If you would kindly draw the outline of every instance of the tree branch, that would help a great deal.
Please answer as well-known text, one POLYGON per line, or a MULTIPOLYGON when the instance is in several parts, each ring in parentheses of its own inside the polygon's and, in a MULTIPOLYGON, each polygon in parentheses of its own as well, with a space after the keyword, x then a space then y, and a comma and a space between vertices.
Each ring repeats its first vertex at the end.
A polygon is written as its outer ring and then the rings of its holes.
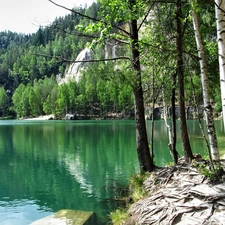
MULTIPOLYGON (((62 29, 60 26, 54 25, 55 28, 61 31, 70 35, 75 35, 77 36, 90 38, 97 39, 98 37, 99 36, 89 35, 84 33, 78 32, 80 31, 76 32, 71 32, 65 29, 62 29)), ((129 42, 119 39, 112 37, 109 35, 109 38, 118 42, 122 44, 130 44, 129 42)))
POLYGON ((61 31, 70 35, 74 35, 83 37, 92 38, 99 38, 97 36, 85 34, 80 32, 71 32, 65 29, 60 28, 62 27, 56 26, 55 27, 55 28, 61 31))
MULTIPOLYGON (((106 24, 104 25, 108 25, 107 23, 99 19, 91 17, 87 15, 81 13, 73 9, 70 9, 62 5, 58 4, 51 0, 47 0, 50 2, 55 5, 71 12, 76 14, 80 16, 96 22, 100 22, 106 24)), ((117 25, 109 24, 113 27, 119 30, 129 36, 130 36, 130 33, 120 27, 116 26, 117 25)))
MULTIPOLYGON (((225 13, 225 9, 224 11, 220 6, 221 5, 218 5, 215 1, 214 5, 215 3, 216 7, 224 13, 225 13)), ((222 0, 221 3, 222 5, 222 0)))
POLYGON ((140 30, 143 24, 146 20, 149 14, 152 9, 153 5, 154 7, 155 2, 156 1, 154 1, 147 12, 144 18, 140 24, 138 28, 138 32, 140 30))
POLYGON ((109 61, 124 60, 130 60, 130 58, 125 56, 118 57, 106 59, 101 59, 85 60, 77 60, 79 61, 73 60, 69 60, 61 56, 54 56, 38 53, 34 53, 34 52, 31 54, 35 54, 33 55, 49 58, 54 58, 63 62, 78 63, 95 62, 102 62, 109 61))

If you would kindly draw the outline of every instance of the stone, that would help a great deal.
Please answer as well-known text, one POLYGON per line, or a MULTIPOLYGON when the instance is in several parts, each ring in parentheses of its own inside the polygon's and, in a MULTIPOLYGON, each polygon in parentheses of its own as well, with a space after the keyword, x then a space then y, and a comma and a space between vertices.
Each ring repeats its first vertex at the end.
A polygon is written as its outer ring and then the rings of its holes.
POLYGON ((95 214, 96 213, 90 212, 89 212, 74 210, 63 209, 54 214, 38 220, 34 222, 33 222, 29 225, 91 225, 95 224, 96 219, 95 214))
POLYGON ((66 114, 65 118, 63 119, 68 120, 74 120, 76 116, 75 114, 66 114))
POLYGON ((58 84, 60 85, 66 83, 67 83, 70 81, 74 81, 78 82, 82 73, 82 71, 92 58, 91 55, 92 51, 88 48, 84 48, 79 54, 74 62, 74 63, 71 64, 64 78, 60 79, 59 78, 58 84))

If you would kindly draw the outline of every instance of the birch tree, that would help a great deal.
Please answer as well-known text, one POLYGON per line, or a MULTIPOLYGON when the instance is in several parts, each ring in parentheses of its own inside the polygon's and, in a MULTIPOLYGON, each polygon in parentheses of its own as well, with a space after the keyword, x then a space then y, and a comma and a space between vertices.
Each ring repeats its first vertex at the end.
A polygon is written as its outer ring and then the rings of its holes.
POLYGON ((210 147, 211 152, 212 156, 212 159, 217 160, 219 160, 219 155, 217 139, 213 115, 213 108, 210 100, 209 89, 208 73, 205 52, 202 40, 200 30, 199 20, 197 10, 197 1, 195 0, 189 0, 191 7, 192 18, 195 35, 196 42, 198 53, 200 66, 201 76, 201 81, 203 93, 204 111, 207 129, 210 147))
POLYGON ((163 105, 163 116, 165 123, 166 126, 168 131, 168 136, 169 140, 168 147, 170 151, 171 156, 172 155, 175 166, 178 162, 178 157, 179 157, 178 153, 174 147, 174 142, 173 144, 174 139, 173 135, 174 136, 172 128, 169 124, 168 122, 167 109, 165 98, 165 94, 164 85, 162 89, 163 105))
POLYGON ((218 51, 219 59, 220 80, 221 93, 222 103, 222 110, 224 127, 225 129, 225 1, 223 0, 215 0, 215 12, 216 16, 217 32, 218 51))

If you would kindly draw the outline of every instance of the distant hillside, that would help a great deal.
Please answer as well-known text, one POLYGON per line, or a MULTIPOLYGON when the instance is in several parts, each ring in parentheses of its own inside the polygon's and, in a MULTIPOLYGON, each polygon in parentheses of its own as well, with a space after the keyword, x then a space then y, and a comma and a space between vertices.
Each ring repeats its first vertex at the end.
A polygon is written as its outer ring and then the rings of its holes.
MULTIPOLYGON (((82 24, 87 23, 87 21, 79 16, 71 13, 64 17, 56 18, 54 22, 48 27, 40 27, 37 32, 31 35, 20 34, 9 31, 4 31, 0 32, 0 86, 1 86, 13 93, 16 88, 22 83, 24 84, 33 83, 34 79, 41 79, 46 76, 51 78, 51 75, 63 74, 66 67, 69 63, 64 60, 61 60, 54 58, 55 56, 59 56, 63 59, 74 60, 82 49, 84 48, 88 40, 87 38, 78 36, 76 35, 75 26, 81 23, 82 24), (40 54, 53 57, 41 57, 37 55, 40 54)), ((99 6, 97 3, 93 3, 89 8, 75 8, 82 13, 95 17, 96 17, 99 6)))

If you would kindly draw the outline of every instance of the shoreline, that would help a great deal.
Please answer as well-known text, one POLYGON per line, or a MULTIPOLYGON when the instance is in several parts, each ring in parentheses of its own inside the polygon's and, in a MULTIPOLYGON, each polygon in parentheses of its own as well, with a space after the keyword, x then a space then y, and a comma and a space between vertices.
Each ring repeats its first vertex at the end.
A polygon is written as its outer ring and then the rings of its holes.
POLYGON ((53 114, 49 114, 51 115, 37 116, 39 117, 27 118, 22 118, 22 120, 54 120, 54 118, 55 118, 53 114))

